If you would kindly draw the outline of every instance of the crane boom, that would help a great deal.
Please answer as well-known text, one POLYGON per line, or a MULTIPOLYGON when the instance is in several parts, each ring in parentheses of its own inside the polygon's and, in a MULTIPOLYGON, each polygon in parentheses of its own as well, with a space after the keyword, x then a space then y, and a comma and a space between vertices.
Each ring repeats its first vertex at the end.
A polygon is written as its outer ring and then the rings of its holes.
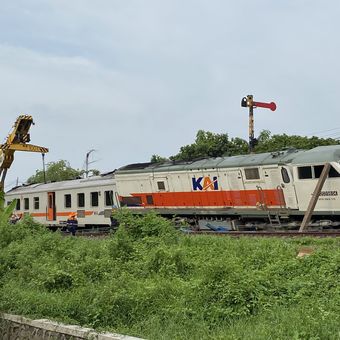
POLYGON ((6 175, 8 170, 11 166, 14 160, 14 155, 15 151, 38 152, 44 154, 48 152, 48 148, 30 144, 28 144, 30 141, 30 136, 29 132, 31 125, 35 125, 34 124, 32 116, 28 115, 20 115, 15 122, 12 130, 6 139, 5 143, 0 145, 0 189, 3 189, 6 175))

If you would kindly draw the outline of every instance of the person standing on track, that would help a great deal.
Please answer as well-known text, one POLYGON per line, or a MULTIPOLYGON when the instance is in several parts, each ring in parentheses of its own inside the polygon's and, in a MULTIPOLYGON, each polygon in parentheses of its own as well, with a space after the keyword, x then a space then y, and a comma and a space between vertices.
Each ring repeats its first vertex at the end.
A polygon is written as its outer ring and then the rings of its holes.
POLYGON ((76 218, 76 213, 73 213, 69 215, 69 217, 67 221, 67 227, 69 232, 74 236, 75 236, 78 225, 78 222, 76 218))

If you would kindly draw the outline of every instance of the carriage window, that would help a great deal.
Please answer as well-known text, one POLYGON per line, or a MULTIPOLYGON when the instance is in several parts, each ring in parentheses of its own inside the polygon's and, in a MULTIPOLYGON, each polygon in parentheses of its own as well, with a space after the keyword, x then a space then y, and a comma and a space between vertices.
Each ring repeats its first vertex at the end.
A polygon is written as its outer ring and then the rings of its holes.
POLYGON ((329 177, 340 177, 340 174, 331 166, 330 170, 329 171, 329 177))
POLYGON ((318 165, 320 166, 316 166, 312 167, 314 168, 314 178, 320 178, 322 171, 324 167, 324 165, 318 165))
POLYGON ((97 192, 91 192, 91 206, 94 207, 98 207, 99 203, 99 193, 97 192))
POLYGON ((71 194, 65 194, 64 197, 64 204, 65 208, 71 208, 71 194))
POLYGON ((113 204, 113 191, 111 190, 109 191, 105 191, 105 206, 112 206, 113 204))
POLYGON ((157 182, 158 190, 165 190, 165 184, 162 180, 162 182, 157 182))
POLYGON ((17 199, 16 202, 16 210, 20 210, 20 199, 17 199))
POLYGON ((153 197, 152 195, 146 195, 146 200, 148 205, 153 205, 154 204, 153 197))
POLYGON ((39 209, 39 197, 34 197, 33 199, 34 205, 34 209, 37 210, 39 209))
POLYGON ((253 180, 260 179, 259 170, 258 168, 247 168, 249 169, 244 169, 245 173, 245 178, 248 180, 253 180))
POLYGON ((283 182, 286 183, 290 183, 290 180, 288 172, 286 168, 281 168, 281 173, 283 182))
POLYGON ((78 207, 85 207, 85 194, 83 193, 78 193, 77 195, 78 207))
POLYGON ((298 167, 298 173, 299 179, 311 179, 312 177, 312 170, 311 166, 305 166, 301 167, 298 167))
POLYGON ((132 197, 124 196, 126 197, 121 197, 120 204, 121 202, 121 206, 140 206, 142 205, 142 201, 141 197, 132 197))
POLYGON ((29 210, 29 198, 24 198, 24 208, 25 210, 29 210))

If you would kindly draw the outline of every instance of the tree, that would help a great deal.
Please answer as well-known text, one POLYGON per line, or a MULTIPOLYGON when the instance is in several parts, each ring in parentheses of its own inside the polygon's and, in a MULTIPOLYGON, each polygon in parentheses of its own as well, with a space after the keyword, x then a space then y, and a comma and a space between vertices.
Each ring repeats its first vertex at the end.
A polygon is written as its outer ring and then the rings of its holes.
POLYGON ((198 130, 196 137, 195 142, 192 144, 181 147, 179 153, 176 155, 169 158, 172 160, 183 160, 187 161, 199 158, 206 157, 219 157, 228 154, 230 143, 228 138, 228 134, 218 134, 202 130, 198 130))
MULTIPOLYGON (((242 138, 236 137, 229 140, 228 134, 218 134, 202 130, 198 130, 194 143, 181 147, 179 153, 170 157, 170 160, 178 160, 191 161, 195 159, 202 158, 228 156, 247 154, 249 150, 248 142, 242 138)), ((304 149, 310 149, 319 146, 340 144, 340 141, 335 139, 329 138, 325 139, 314 136, 312 137, 282 134, 271 135, 270 130, 262 130, 258 138, 258 144, 255 149, 255 153, 270 152, 277 151, 289 148, 304 149)), ((157 155, 153 155, 151 161, 154 162, 159 162, 167 159, 157 155)))
POLYGON ((235 155, 247 154, 249 149, 249 146, 247 141, 238 137, 234 137, 236 138, 232 138, 229 144, 229 154, 230 156, 235 155))
POLYGON ((321 138, 314 136, 310 137, 294 135, 281 134, 271 135, 271 132, 267 130, 263 130, 260 134, 258 138, 258 144, 255 149, 256 153, 265 152, 270 152, 282 150, 286 148, 307 149, 314 148, 318 146, 335 145, 340 144, 340 141, 330 138, 321 138))
MULTIPOLYGON (((46 167, 46 171, 45 173, 47 182, 55 182, 74 179, 82 177, 84 173, 84 170, 74 169, 70 166, 69 162, 65 160, 61 160, 56 162, 49 162, 46 167)), ((34 183, 44 183, 44 172, 41 170, 36 170, 36 174, 28 178, 27 183, 31 184, 34 183)), ((99 174, 99 170, 89 170, 94 174, 99 174)))
POLYGON ((160 163, 165 162, 170 160, 166 158, 158 155, 157 154, 153 154, 155 155, 152 155, 150 162, 153 163, 160 163))

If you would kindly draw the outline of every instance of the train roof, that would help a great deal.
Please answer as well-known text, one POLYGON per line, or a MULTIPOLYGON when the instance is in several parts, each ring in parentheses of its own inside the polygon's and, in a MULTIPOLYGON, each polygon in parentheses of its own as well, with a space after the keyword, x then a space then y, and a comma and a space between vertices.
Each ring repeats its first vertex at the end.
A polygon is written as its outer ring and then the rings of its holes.
POLYGON ((116 171, 116 175, 123 174, 154 172, 185 171, 207 169, 229 168, 262 166, 266 165, 283 164, 309 164, 322 163, 334 161, 338 162, 340 159, 340 145, 333 145, 329 146, 322 146, 307 150, 288 149, 276 152, 242 155, 226 157, 208 158, 200 159, 195 161, 183 162, 171 161, 160 163, 143 163, 131 164, 120 168, 116 171))
POLYGON ((82 188, 107 185, 111 184, 114 177, 114 174, 111 173, 107 175, 96 176, 92 176, 88 178, 71 180, 57 182, 45 183, 40 183, 27 185, 23 185, 18 187, 15 187, 10 190, 6 192, 6 195, 17 194, 26 193, 24 194, 31 193, 36 193, 50 191, 56 191, 61 190, 78 188, 82 188))
POLYGON ((334 162, 338 162, 340 159, 340 145, 331 145, 327 146, 320 146, 303 152, 293 159, 291 163, 294 164, 310 164, 319 163, 334 162))

